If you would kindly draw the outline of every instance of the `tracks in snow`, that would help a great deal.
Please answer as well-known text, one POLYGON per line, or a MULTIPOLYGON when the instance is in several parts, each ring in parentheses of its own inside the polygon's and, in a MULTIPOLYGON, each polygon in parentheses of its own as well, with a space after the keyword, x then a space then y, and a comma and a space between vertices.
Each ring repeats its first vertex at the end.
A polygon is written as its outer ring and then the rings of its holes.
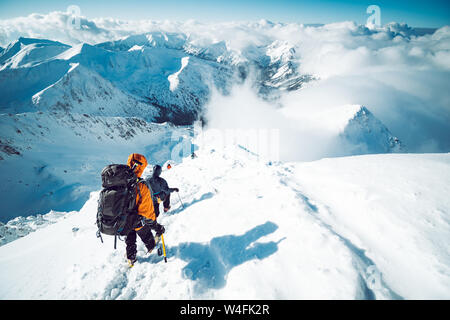
MULTIPOLYGON (((352 265, 358 276, 355 291, 355 299, 402 299, 402 297, 392 290, 384 280, 375 262, 366 253, 365 249, 355 245, 348 236, 338 232, 328 221, 326 217, 333 215, 332 209, 325 204, 312 198, 304 191, 304 187, 297 181, 287 166, 274 166, 263 172, 261 170, 251 171, 251 167, 241 163, 245 173, 250 175, 272 174, 280 184, 273 189, 283 191, 279 188, 287 188, 294 193, 299 206, 312 218, 313 223, 317 223, 327 234, 339 240, 343 247, 350 253, 352 265)), ((138 240, 138 256, 141 256, 140 261, 132 269, 122 266, 117 270, 117 264, 124 261, 123 252, 124 248, 120 248, 110 256, 110 266, 105 266, 109 269, 113 268, 112 276, 100 295, 100 299, 142 299, 155 289, 150 287, 171 285, 160 283, 156 276, 162 272, 163 268, 172 267, 167 264, 158 264, 162 258, 153 253, 149 256, 145 255, 143 246, 138 240)), ((186 184, 183 188, 190 191, 189 196, 190 200, 183 196, 184 208, 180 206, 178 198, 174 198, 175 206, 170 213, 165 215, 163 223, 168 230, 178 214, 182 214, 185 209, 191 209, 204 200, 211 200, 218 191, 209 185, 227 177, 228 169, 218 175, 203 174, 202 182, 208 184, 206 189, 199 181, 183 179, 186 184)), ((180 270, 184 264, 180 252, 186 248, 168 248, 169 258, 179 266, 173 266, 173 270, 180 270)))
POLYGON ((317 223, 328 231, 331 235, 336 236, 349 251, 352 257, 352 263, 359 275, 359 287, 356 291, 356 299, 370 300, 377 299, 394 299, 398 300, 403 298, 391 289, 386 282, 382 279, 382 275, 377 267, 375 262, 366 255, 365 250, 358 247, 348 238, 334 230, 334 228, 321 217, 325 215, 332 215, 331 209, 327 206, 307 196, 300 185, 287 175, 292 173, 288 167, 282 167, 277 169, 276 174, 280 177, 280 184, 294 191, 301 204, 306 207, 306 211, 312 216, 317 223))

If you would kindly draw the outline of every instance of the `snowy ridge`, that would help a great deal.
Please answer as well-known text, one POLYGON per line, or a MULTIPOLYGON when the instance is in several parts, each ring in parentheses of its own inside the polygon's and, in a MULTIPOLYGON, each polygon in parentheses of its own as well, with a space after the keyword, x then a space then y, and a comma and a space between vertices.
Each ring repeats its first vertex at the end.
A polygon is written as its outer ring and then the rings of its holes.
POLYGON ((2 52, 0 52, 0 70, 8 68, 17 68, 27 66, 32 66, 42 62, 70 48, 71 47, 56 41, 41 39, 24 38, 22 37, 12 43, 2 52))
MULTIPOLYGON (((159 121, 171 121, 178 124, 190 124, 195 120, 208 97, 211 86, 216 86, 225 93, 232 79, 233 71, 217 63, 196 58, 190 59, 190 67, 183 68, 183 59, 186 55, 183 51, 164 47, 144 47, 140 50, 122 51, 110 51, 101 46, 94 46, 84 43, 72 47, 46 40, 22 38, 9 46, 1 56, 4 60, 0 68, 0 92, 4 93, 0 99, 0 105, 4 111, 17 113, 33 110, 37 101, 44 104, 40 99, 32 99, 46 90, 48 95, 55 96, 49 103, 53 109, 56 103, 63 103, 62 109, 72 108, 65 105, 79 105, 79 95, 72 92, 83 92, 83 99, 92 101, 90 106, 83 104, 85 109, 94 108, 91 114, 98 114, 97 107, 105 104, 105 96, 120 96, 110 100, 123 100, 121 102, 108 101, 114 107, 123 108, 123 104, 137 105, 135 112, 141 114, 142 109, 149 109, 149 112, 144 112, 143 118, 150 119, 157 115, 159 121), (175 88, 167 77, 177 72, 178 84, 175 88), (88 90, 84 85, 90 81, 97 84, 101 88, 88 90), (73 73, 73 64, 79 64, 73 73), (57 87, 57 93, 49 93, 57 87), (69 78, 78 80, 68 81, 69 78)), ((113 111, 109 115, 118 115, 113 111)))
POLYGON ((185 34, 179 33, 155 32, 151 32, 146 34, 132 35, 119 40, 114 41, 110 41, 98 44, 97 46, 101 47, 108 50, 115 51, 127 51, 136 46, 145 47, 153 47, 173 49, 182 49, 185 43, 187 38, 185 34))
MULTIPOLYGON (((234 150, 234 158, 217 150, 204 148, 197 152, 198 158, 188 159, 163 174, 171 186, 179 186, 184 208, 174 193, 171 211, 160 216, 159 222, 166 226, 166 242, 169 262, 165 264, 156 254, 146 255, 144 245, 138 239, 138 263, 131 269, 127 269, 124 256, 124 243, 119 241, 117 250, 113 250, 113 238, 105 236, 103 245, 95 236, 95 220, 98 192, 94 192, 81 210, 60 221, 0 247, 0 298, 56 299, 403 299, 444 299, 450 296, 449 256, 446 241, 450 234, 448 187, 446 183, 450 165, 450 154, 408 155, 376 155, 329 159, 306 163, 276 164, 270 165, 256 161, 253 155, 241 149, 234 150), (253 183, 237 183, 244 179, 253 183)), ((144 176, 151 174, 151 170, 145 170, 144 176)))
MULTIPOLYGON (((295 51, 294 46, 285 41, 275 40, 265 40, 268 42, 258 46, 251 44, 244 48, 236 48, 229 40, 215 41, 210 39, 185 37, 183 34, 173 35, 169 38, 163 33, 157 33, 158 38, 164 37, 165 41, 165 47, 181 49, 188 54, 202 59, 236 67, 240 75, 245 78, 253 67, 259 73, 258 80, 261 86, 262 93, 267 94, 264 90, 268 87, 295 89, 301 87, 302 83, 310 81, 311 77, 308 75, 299 75, 297 71, 298 57, 295 51), (282 84, 283 80, 286 81, 290 78, 297 78, 297 81, 291 79, 289 84, 282 84), (297 87, 292 83, 296 81, 297 87)), ((144 43, 144 46, 148 45, 153 46, 162 46, 159 44, 144 43)), ((154 37, 155 33, 151 33, 146 37, 154 37)))
POLYGON ((99 74, 86 68, 78 63, 72 63, 71 67, 65 75, 55 83, 34 95, 32 99, 33 106, 38 110, 43 111, 61 111, 90 114, 91 115, 139 117, 151 122, 159 115, 159 111, 154 107, 123 91, 117 88, 109 81, 100 76, 99 74))
MULTIPOLYGON (((215 84, 220 90, 226 90, 227 83, 236 71, 245 78, 248 74, 252 66, 257 67, 262 88, 268 87, 290 89, 298 89, 303 83, 311 80, 311 76, 298 74, 296 67, 298 63, 294 47, 286 42, 275 40, 262 47, 250 46, 242 51, 228 47, 224 41, 212 43, 189 39, 184 33, 174 33, 153 32, 146 34, 129 36, 125 39, 103 43, 94 46, 84 43, 71 47, 58 42, 36 39, 21 38, 7 48, 0 61, 1 69, 9 69, 21 66, 29 67, 50 60, 65 60, 69 62, 79 62, 94 71, 125 88, 131 93, 138 95, 142 98, 151 97, 151 101, 166 108, 175 106, 185 112, 182 106, 186 105, 195 112, 204 104, 208 86, 215 84), (170 86, 150 87, 150 92, 142 92, 140 88, 143 80, 139 78, 129 83, 123 83, 123 67, 129 68, 129 73, 134 72, 138 74, 129 63, 123 61, 127 56, 129 60, 138 60, 134 69, 144 69, 162 65, 171 73, 176 72, 171 66, 174 62, 169 59, 163 62, 158 55, 172 56, 189 55, 199 58, 203 65, 212 67, 219 70, 199 70, 195 67, 189 72, 195 78, 199 78, 198 73, 205 79, 211 82, 203 83, 203 89, 189 88, 187 93, 180 91, 184 98, 183 102, 172 98, 163 98, 170 86), (192 95, 200 102, 186 101, 186 97, 192 95), (110 68, 98 68, 105 63, 109 64, 110 68), (33 62, 28 64, 29 56, 34 57, 33 62), (234 67, 230 71, 228 64, 234 67), (117 74, 118 67, 122 74, 117 74), (228 72, 223 74, 228 68, 228 72)), ((189 85, 199 85, 198 81, 190 81, 189 85)), ((15 96, 22 97, 17 92, 15 96)), ((164 82, 164 78, 157 81, 164 82)))

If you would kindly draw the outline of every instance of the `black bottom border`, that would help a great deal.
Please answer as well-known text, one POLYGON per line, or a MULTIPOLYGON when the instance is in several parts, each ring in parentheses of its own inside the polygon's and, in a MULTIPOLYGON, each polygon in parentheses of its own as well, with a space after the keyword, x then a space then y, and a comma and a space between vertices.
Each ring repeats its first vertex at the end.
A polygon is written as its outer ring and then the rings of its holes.
POLYGON ((104 319, 108 317, 156 318, 173 320, 194 319, 291 319, 308 319, 312 317, 332 316, 359 317, 384 317, 396 314, 403 316, 409 313, 417 317, 421 312, 425 314, 437 314, 439 307, 445 313, 450 305, 448 300, 415 300, 393 301, 361 301, 339 300, 154 300, 120 301, 63 300, 0 300, 0 307, 3 313, 10 311, 15 313, 19 312, 23 315, 44 316, 66 317, 70 316, 79 317, 85 319, 97 316, 104 319))

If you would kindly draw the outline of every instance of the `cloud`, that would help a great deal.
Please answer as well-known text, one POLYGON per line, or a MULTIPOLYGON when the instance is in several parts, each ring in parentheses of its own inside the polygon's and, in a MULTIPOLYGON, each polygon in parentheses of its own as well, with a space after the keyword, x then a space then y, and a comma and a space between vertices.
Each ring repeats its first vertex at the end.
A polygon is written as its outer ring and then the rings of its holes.
POLYGON ((72 15, 64 12, 51 12, 47 14, 32 14, 26 17, 21 17, 5 20, 0 20, 0 45, 4 46, 20 37, 39 38, 49 39, 58 41, 72 45, 82 42, 95 43, 109 40, 109 36, 111 35, 111 31, 104 29, 100 26, 97 26, 95 22, 80 16, 80 29, 71 28, 72 15))
POLYGON ((300 73, 313 74, 321 80, 309 83, 301 90, 284 93, 278 103, 287 117, 283 118, 275 106, 260 101, 249 93, 248 88, 235 89, 229 99, 214 96, 209 106, 215 111, 209 114, 214 125, 219 117, 225 124, 230 121, 259 124, 264 127, 271 124, 283 129, 282 150, 286 156, 301 159, 328 156, 336 153, 341 146, 337 146, 332 136, 315 128, 311 128, 305 120, 308 114, 317 113, 324 113, 337 107, 352 104, 364 105, 379 119, 405 144, 410 152, 450 152, 450 93, 448 89, 450 77, 450 27, 443 27, 431 35, 415 36, 413 31, 406 26, 391 24, 379 30, 371 30, 353 23, 337 23, 320 27, 309 27, 290 25, 272 28, 265 31, 267 36, 288 41, 295 47, 300 73), (252 116, 238 111, 250 108, 252 116), (241 114, 238 119, 233 119, 233 114, 241 114), (304 150, 297 153, 291 150, 304 150))
POLYGON ((212 140, 215 146, 219 145, 226 146, 230 143, 241 145, 251 152, 265 156, 267 160, 281 160, 285 161, 304 160, 313 160, 328 156, 334 156, 340 154, 351 154, 347 147, 336 139, 337 133, 334 129, 324 130, 323 126, 312 123, 310 117, 293 117, 289 114, 284 113, 272 103, 265 101, 259 97, 254 87, 248 81, 242 85, 236 85, 227 96, 214 90, 209 103, 206 107, 207 128, 214 131, 212 140))
POLYGON ((354 27, 329 33, 326 27, 316 29, 307 37, 303 38, 299 51, 301 58, 301 71, 319 76, 321 80, 302 90, 286 95, 282 103, 288 108, 296 108, 300 112, 309 108, 324 109, 337 105, 352 104, 361 104, 366 106, 397 136, 408 146, 410 151, 417 152, 424 150, 439 152, 450 152, 450 93, 448 89, 450 76, 450 28, 444 27, 434 34, 420 37, 406 37, 394 34, 388 29, 373 33, 355 33, 354 27))
POLYGON ((267 37, 261 31, 268 27, 260 24, 224 23, 205 24, 191 20, 185 22, 144 20, 123 20, 105 17, 90 19, 79 15, 79 24, 74 28, 72 13, 55 11, 47 14, 32 14, 22 17, 0 20, 0 46, 5 46, 20 37, 42 38, 55 40, 72 45, 84 42, 91 44, 95 44, 107 41, 117 40, 126 36, 158 31, 191 34, 198 43, 208 43, 228 40, 233 48, 242 48, 250 43, 259 44, 263 43, 267 37))

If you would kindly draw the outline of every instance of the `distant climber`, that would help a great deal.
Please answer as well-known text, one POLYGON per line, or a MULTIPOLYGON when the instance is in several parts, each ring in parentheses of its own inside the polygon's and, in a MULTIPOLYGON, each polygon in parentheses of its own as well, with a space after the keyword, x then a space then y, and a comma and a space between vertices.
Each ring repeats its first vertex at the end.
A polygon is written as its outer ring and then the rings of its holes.
POLYGON ((153 202, 155 210, 155 214, 157 218, 160 213, 159 206, 161 202, 163 202, 164 212, 168 212, 170 208, 170 193, 174 192, 179 192, 179 188, 169 188, 168 184, 166 180, 160 177, 162 170, 161 165, 155 165, 153 168, 153 172, 151 177, 147 181, 150 185, 153 192, 153 202))

